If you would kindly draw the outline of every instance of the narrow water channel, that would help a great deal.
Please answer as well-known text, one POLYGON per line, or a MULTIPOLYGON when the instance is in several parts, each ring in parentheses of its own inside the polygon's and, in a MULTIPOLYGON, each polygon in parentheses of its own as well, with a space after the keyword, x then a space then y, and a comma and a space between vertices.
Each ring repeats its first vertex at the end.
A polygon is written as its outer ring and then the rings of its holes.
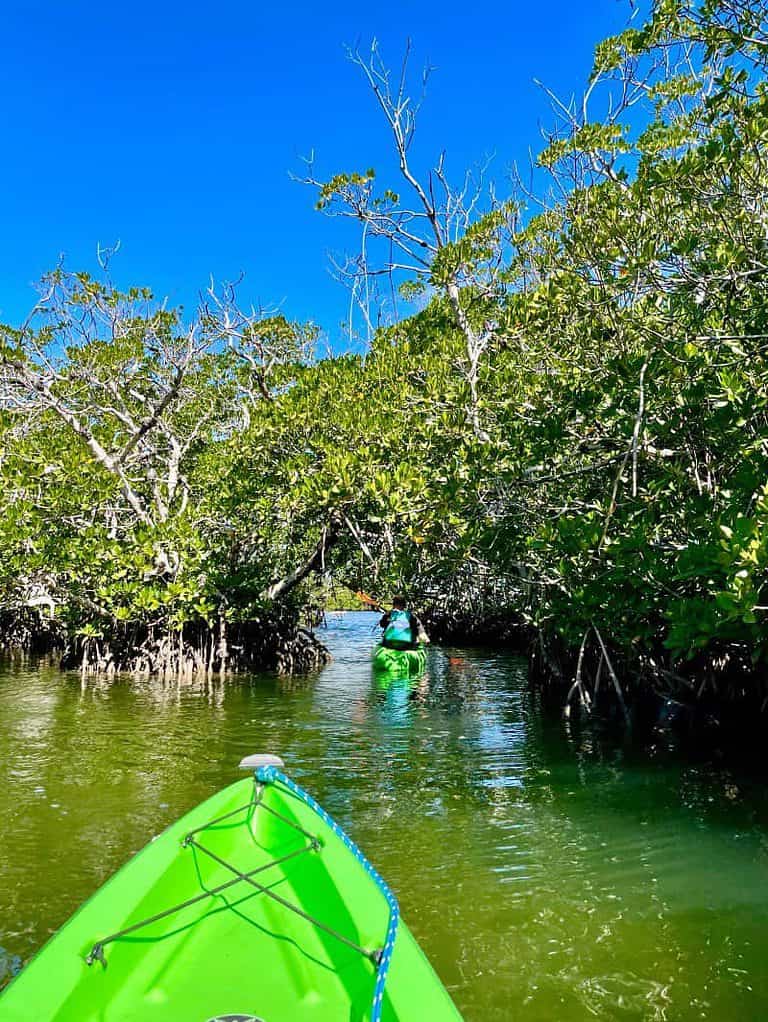
POLYGON ((107 684, 16 661, 3 664, 0 677, 0 944, 8 955, 28 958, 88 895, 156 832, 235 777, 238 759, 252 751, 281 753, 289 771, 340 820, 397 892, 404 915, 468 1022, 612 1020, 763 1020, 768 1018, 768 805, 762 783, 717 766, 686 763, 662 733, 652 753, 542 714, 526 690, 525 663, 509 655, 456 649, 431 650, 426 676, 419 683, 376 686, 369 667, 376 617, 350 613, 330 621, 326 636, 335 661, 314 678, 288 681, 265 676, 205 685, 124 679, 107 684))

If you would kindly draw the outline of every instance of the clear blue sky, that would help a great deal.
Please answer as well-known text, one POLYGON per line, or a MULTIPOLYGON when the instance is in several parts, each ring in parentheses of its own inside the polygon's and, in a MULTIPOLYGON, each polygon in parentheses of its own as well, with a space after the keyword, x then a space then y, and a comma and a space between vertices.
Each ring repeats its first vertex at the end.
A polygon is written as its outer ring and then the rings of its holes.
POLYGON ((113 268, 119 285, 146 285, 172 302, 191 305, 210 274, 231 279, 246 272, 242 297, 266 304, 280 303, 287 316, 318 321, 335 339, 348 302, 328 273, 328 251, 355 247, 353 230, 314 212, 314 194, 289 179, 289 171, 301 172, 300 156, 314 149, 318 174, 326 177, 340 170, 388 167, 387 131, 357 71, 345 59, 343 44, 379 38, 384 57, 398 63, 406 37, 412 37, 414 68, 428 62, 435 66, 414 149, 425 162, 443 147, 455 174, 495 151, 495 176, 540 147, 539 125, 549 123, 546 100, 532 82, 537 76, 565 97, 581 87, 590 67, 594 43, 625 26, 630 10, 627 0, 493 0, 473 6, 448 2, 365 4, 225 0, 205 4, 167 0, 101 3, 81 0, 5 0, 0 11, 0 226, 0 321, 19 322, 35 300, 31 284, 64 253, 69 268, 96 271, 95 246, 121 239, 122 249, 113 268))

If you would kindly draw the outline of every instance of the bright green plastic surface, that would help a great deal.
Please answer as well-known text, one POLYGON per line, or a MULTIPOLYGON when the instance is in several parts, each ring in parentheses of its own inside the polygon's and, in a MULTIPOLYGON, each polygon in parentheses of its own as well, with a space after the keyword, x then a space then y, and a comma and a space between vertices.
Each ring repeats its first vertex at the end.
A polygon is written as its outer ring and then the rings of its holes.
POLYGON ((387 648, 379 644, 376 648, 373 657, 373 667, 377 672, 395 674, 401 676, 418 676, 424 671, 426 664, 426 650, 422 645, 415 649, 397 650, 387 648))
MULTIPOLYGON (((207 854, 181 843, 188 832, 250 803, 255 781, 249 778, 233 784, 189 813, 147 846, 92 897, 48 943, 0 997, 1 1022, 204 1022, 226 1014, 252 1015, 266 1022, 366 1022, 370 1017, 376 967, 369 959, 249 885, 207 854), (234 878, 232 886, 103 946, 106 965, 84 961, 95 942, 234 878)), ((320 845, 253 876, 254 880, 366 949, 381 948, 390 912, 383 894, 350 851, 313 810, 277 783, 265 787, 262 807, 243 810, 195 835, 198 842, 243 874, 311 844, 288 820, 319 838, 320 845), (282 814, 281 820, 263 806, 282 814)), ((386 986, 382 1017, 385 1022, 461 1020, 458 1011, 405 925, 400 923, 386 986)))

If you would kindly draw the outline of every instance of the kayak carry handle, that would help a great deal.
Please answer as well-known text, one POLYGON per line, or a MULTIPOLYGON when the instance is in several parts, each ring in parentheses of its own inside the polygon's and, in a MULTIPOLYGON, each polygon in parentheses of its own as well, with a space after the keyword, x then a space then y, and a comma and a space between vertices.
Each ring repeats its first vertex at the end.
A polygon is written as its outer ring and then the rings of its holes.
POLYGON ((284 767, 284 762, 279 756, 270 754, 253 754, 243 758, 239 764, 239 769, 253 771, 263 767, 274 766, 278 768, 284 767))

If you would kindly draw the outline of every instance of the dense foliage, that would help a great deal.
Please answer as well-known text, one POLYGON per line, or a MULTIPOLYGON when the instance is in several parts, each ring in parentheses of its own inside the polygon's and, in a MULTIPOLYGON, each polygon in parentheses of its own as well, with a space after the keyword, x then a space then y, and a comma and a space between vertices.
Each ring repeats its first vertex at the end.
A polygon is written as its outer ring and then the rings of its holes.
MULTIPOLYGON (((42 282, 40 301, 23 327, 3 330, 1 467, 4 497, 0 519, 1 579, 4 612, 35 606, 63 623, 69 634, 115 642, 118 634, 125 649, 181 635, 186 625, 199 643, 201 626, 217 630, 225 660, 227 624, 253 620, 269 601, 266 591, 280 556, 254 557, 262 534, 248 522, 230 520, 222 469, 253 414, 289 386, 311 350, 316 330, 274 316, 240 312, 231 286, 211 291, 189 322, 179 310, 169 311, 145 290, 117 291, 106 273, 103 281, 57 269, 42 282)), ((275 550, 283 550, 284 538, 277 537, 275 550)))
MULTIPOLYGON (((173 628, 195 618, 252 614, 272 600, 287 599, 313 572, 379 595, 403 587, 414 597, 482 616, 508 610, 562 651, 581 651, 598 671, 618 657, 683 692, 694 667, 733 675, 732 694, 766 695, 731 669, 763 664, 768 646, 768 162, 768 5, 762 0, 657 0, 648 22, 600 45, 584 103, 559 106, 560 122, 539 162, 549 175, 548 189, 491 203, 481 217, 476 194, 462 207, 438 166, 443 205, 411 176, 406 159, 412 133, 401 94, 389 95, 379 65, 360 61, 385 113, 422 212, 416 220, 393 187, 376 193, 376 174, 341 174, 320 185, 320 209, 347 214, 399 255, 389 274, 420 310, 375 334, 366 355, 313 359, 311 327, 237 313, 231 293, 208 302, 191 325, 138 292, 120 296, 108 285, 56 272, 31 324, 4 333, 2 583, 5 603, 49 597, 77 628, 98 627, 99 620, 152 620, 173 628)), ((356 262, 355 286, 380 271, 356 262)))

